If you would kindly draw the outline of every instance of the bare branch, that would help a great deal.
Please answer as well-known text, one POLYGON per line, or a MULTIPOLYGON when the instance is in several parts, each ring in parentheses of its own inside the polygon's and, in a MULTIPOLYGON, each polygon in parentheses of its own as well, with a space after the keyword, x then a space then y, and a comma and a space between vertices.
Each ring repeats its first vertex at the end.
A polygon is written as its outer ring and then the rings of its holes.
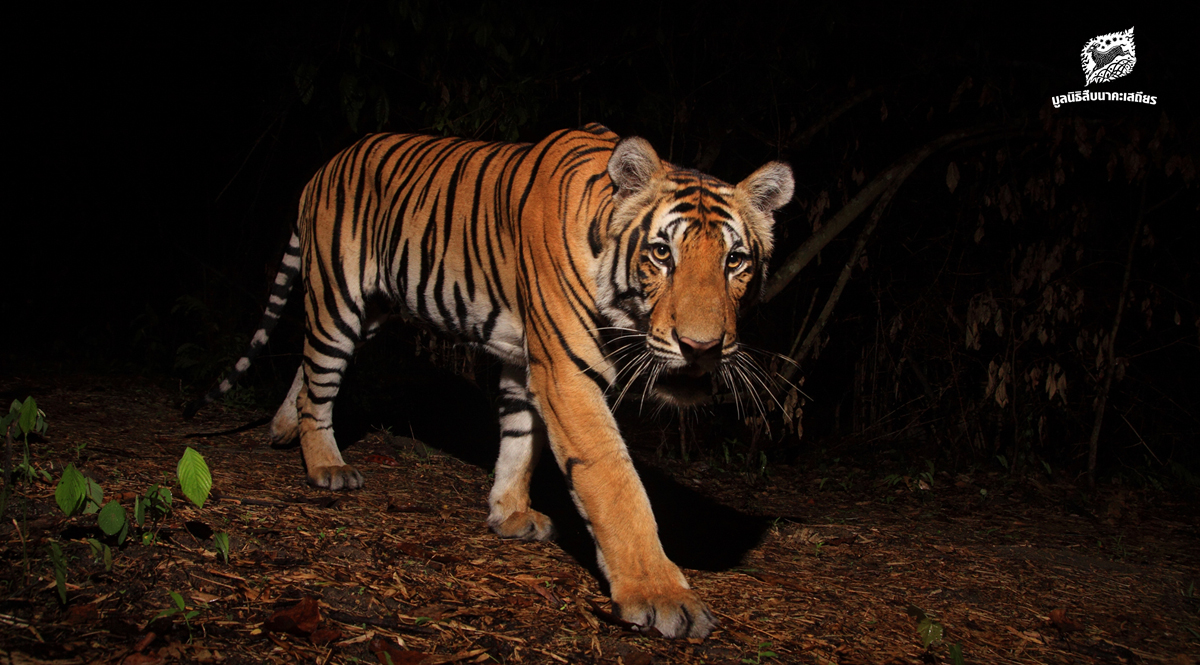
POLYGON ((952 143, 983 134, 997 131, 998 127, 991 126, 951 132, 910 153, 881 173, 863 188, 818 231, 788 257, 765 286, 761 302, 767 302, 783 290, 818 253, 891 186, 903 182, 925 159, 938 150, 952 143))

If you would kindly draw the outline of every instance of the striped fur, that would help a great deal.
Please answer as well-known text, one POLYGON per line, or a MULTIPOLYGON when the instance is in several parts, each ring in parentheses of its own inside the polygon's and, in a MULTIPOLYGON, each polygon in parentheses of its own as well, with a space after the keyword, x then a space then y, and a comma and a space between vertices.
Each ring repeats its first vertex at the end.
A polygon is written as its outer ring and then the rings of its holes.
POLYGON ((622 140, 598 124, 576 131, 561 131, 536 144, 508 144, 408 135, 370 135, 338 154, 313 177, 302 195, 296 227, 249 351, 220 386, 187 409, 189 413, 228 390, 267 341, 297 277, 304 281, 306 331, 304 360, 270 428, 275 442, 299 437, 311 484, 336 490, 360 488, 364 477, 341 457, 332 429, 332 407, 353 350, 383 322, 380 314, 396 307, 455 336, 483 347, 504 361, 499 402, 501 443, 489 505, 489 526, 503 537, 546 539, 553 534, 549 518, 529 507, 529 481, 543 441, 547 441, 597 544, 598 560, 610 583, 615 608, 622 617, 668 636, 706 636, 717 622, 661 548, 654 516, 609 408, 636 379, 643 395, 686 406, 711 393, 714 377, 730 383, 757 381, 736 341, 736 313, 761 282, 772 247, 772 212, 790 200, 793 184, 789 167, 772 162, 736 186, 661 161, 647 142, 634 138, 622 140))

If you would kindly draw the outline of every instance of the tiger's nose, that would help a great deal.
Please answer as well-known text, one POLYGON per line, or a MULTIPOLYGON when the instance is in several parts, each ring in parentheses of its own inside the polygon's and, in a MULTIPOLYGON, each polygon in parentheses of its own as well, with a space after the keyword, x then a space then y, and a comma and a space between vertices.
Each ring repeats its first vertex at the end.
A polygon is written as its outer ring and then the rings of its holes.
POLYGON ((701 341, 684 336, 680 336, 676 333, 681 353, 687 362, 692 363, 710 364, 719 357, 721 338, 701 341))

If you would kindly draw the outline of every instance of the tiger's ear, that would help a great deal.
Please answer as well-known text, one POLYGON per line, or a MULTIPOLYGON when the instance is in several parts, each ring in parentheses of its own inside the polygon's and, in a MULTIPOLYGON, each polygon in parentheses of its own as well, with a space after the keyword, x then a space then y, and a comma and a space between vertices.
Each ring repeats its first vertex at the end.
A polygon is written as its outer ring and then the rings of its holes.
POLYGON ((737 186, 747 197, 752 206, 760 212, 769 215, 789 202, 794 194, 794 177, 790 166, 782 162, 770 162, 760 168, 744 180, 737 186))
POLYGON ((616 189, 614 197, 619 202, 644 190, 654 175, 663 167, 657 154, 648 141, 639 137, 627 137, 618 143, 608 161, 607 169, 616 189))

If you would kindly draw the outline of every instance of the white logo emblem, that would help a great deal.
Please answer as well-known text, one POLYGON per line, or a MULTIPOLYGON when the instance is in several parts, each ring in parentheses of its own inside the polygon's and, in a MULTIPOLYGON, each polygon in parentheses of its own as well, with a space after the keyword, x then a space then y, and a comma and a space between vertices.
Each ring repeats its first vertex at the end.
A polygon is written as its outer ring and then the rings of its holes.
POLYGON ((1104 83, 1129 74, 1134 68, 1136 61, 1133 27, 1125 31, 1110 33, 1098 36, 1087 42, 1081 52, 1081 63, 1085 77, 1085 87, 1095 83, 1104 83))

